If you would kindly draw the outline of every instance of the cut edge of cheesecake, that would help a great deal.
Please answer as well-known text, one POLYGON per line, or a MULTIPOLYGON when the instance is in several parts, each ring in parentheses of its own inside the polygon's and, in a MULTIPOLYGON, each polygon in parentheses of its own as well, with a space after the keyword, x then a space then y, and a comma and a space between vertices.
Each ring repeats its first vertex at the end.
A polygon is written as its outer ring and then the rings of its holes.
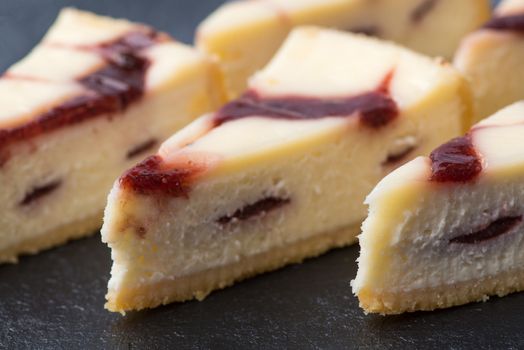
POLYGON ((384 174, 407 159, 407 154, 423 154, 447 138, 462 133, 471 108, 467 85, 461 75, 447 64, 413 52, 392 43, 360 35, 313 27, 302 27, 294 30, 272 62, 250 80, 250 89, 242 97, 227 104, 215 113, 203 116, 175 134, 161 146, 157 154, 132 167, 116 182, 109 196, 102 231, 102 239, 112 250, 113 265, 108 288, 107 309, 122 312, 195 298, 202 299, 212 290, 222 288, 244 278, 319 254, 329 249, 354 242, 365 211, 361 202, 374 183, 384 174), (343 196, 362 198, 331 206, 337 197, 328 194, 340 192, 339 183, 348 169, 358 170, 363 164, 368 164, 353 179, 354 186, 347 186, 343 196), (327 166, 337 166, 337 176, 325 176, 327 166), (350 150, 367 149, 367 154, 351 155, 350 150), (258 256, 271 256, 276 253, 274 260, 265 263, 258 256), (220 275, 209 281, 208 271, 219 271, 220 275), (295 246, 300 248, 286 259, 285 252, 295 246), (324 90, 319 82, 327 80, 330 86, 324 90), (355 58, 354 51, 360 52, 365 57, 355 58), (339 54, 334 63, 331 50, 339 54), (340 232, 340 241, 336 240, 333 232, 340 232), (295 57, 308 57, 298 64, 295 57), (376 156, 369 158, 370 146, 376 156), (422 125, 432 126, 422 133, 422 125), (344 79, 346 75, 353 77, 354 82, 344 79), (426 76, 425 85, 418 84, 426 76), (244 260, 249 267, 242 270, 244 260))
POLYGON ((300 263, 306 259, 316 257, 332 249, 353 244, 359 231, 360 225, 355 226, 324 233, 268 251, 247 257, 238 262, 213 268, 190 275, 170 280, 149 284, 136 288, 117 293, 109 289, 106 297, 107 301, 105 307, 108 311, 118 312, 124 315, 127 311, 134 310, 138 311, 147 308, 153 308, 161 305, 165 305, 175 301, 180 302, 196 299, 200 301, 205 299, 211 292, 225 288, 245 279, 267 272, 275 270, 290 264, 300 263))
POLYGON ((226 100, 221 72, 213 59, 187 45, 175 41, 167 35, 146 25, 100 15, 72 8, 64 8, 42 39, 26 56, 7 69, 0 79, 0 99, 3 108, 0 112, 0 177, 4 182, 16 178, 17 182, 1 193, 4 209, 0 221, 3 230, 0 234, 0 262, 17 262, 19 256, 38 252, 96 232, 101 227, 106 196, 114 179, 138 158, 150 153, 173 132, 203 113, 215 108, 226 100), (91 191, 86 194, 87 183, 79 178, 81 173, 91 175, 92 171, 93 177, 91 191), (89 207, 81 208, 81 200, 71 196, 81 187, 82 198, 87 197, 89 207), (100 156, 85 156, 79 152, 95 150, 100 146, 100 156), (159 109, 162 104, 172 110, 170 122, 167 112, 159 109), (123 135, 115 135, 112 128, 129 130, 123 135), (172 109, 175 99, 183 100, 178 107, 172 109), (139 78, 135 68, 144 70, 139 78), (82 108, 82 99, 91 109, 82 108), (112 148, 113 142, 123 147, 112 148), (139 122, 148 123, 137 128, 139 122), (146 119, 156 113, 156 118, 146 119), (78 208, 74 214, 70 208, 78 208), (101 162, 101 158, 112 160, 101 162))
POLYGON ((518 22, 524 22, 524 3, 519 0, 505 0, 498 3, 492 18, 476 30, 470 33, 463 38, 454 56, 453 64, 470 82, 475 103, 475 123, 493 114, 502 108, 524 98, 524 88, 520 82, 524 79, 524 68, 521 68, 520 62, 524 59, 524 41, 523 37, 524 27, 518 22))
POLYGON ((398 168, 383 179, 368 196, 369 215, 363 224, 359 240, 361 247, 356 278, 352 282, 353 291, 365 313, 395 314, 418 311, 428 311, 488 300, 490 296, 501 296, 524 290, 524 258, 519 252, 524 245, 522 219, 524 204, 513 194, 522 191, 523 185, 518 183, 524 170, 524 143, 520 136, 524 129, 524 100, 504 108, 472 127, 466 135, 452 140, 435 149, 429 157, 419 157, 398 168))

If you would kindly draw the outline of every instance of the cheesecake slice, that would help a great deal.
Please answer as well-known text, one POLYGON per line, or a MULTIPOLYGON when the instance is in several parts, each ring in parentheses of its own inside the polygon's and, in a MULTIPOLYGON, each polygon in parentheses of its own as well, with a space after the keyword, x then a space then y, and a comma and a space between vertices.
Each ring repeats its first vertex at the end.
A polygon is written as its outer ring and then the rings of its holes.
POLYGON ((460 74, 448 65, 417 54, 389 43, 358 35, 310 27, 295 30, 269 65, 251 79, 249 90, 214 113, 201 117, 162 144, 157 154, 147 158, 123 174, 115 184, 109 196, 101 237, 112 249, 113 264, 106 306, 109 310, 121 312, 195 298, 202 299, 213 290, 225 287, 238 280, 320 254, 331 248, 353 243, 366 212, 362 203, 366 194, 384 175, 413 156, 426 153, 445 139, 461 133, 464 122, 471 116, 467 87, 460 74))
POLYGON ((236 1, 225 3, 200 24, 196 36, 196 46, 206 52, 217 56, 222 67, 231 96, 236 97, 245 89, 248 77, 266 64, 277 50, 291 29, 298 25, 315 25, 362 33, 392 40, 428 55, 451 58, 463 36, 478 27, 489 18, 490 5, 489 0, 297 0, 254 0, 250 1, 236 1))
POLYGON ((524 66, 521 62, 524 62, 524 0, 505 0, 496 8, 495 16, 480 29, 469 35, 463 41, 454 60, 454 64, 471 82, 476 104, 476 120, 480 120, 494 113, 503 107, 524 98, 524 66))
POLYGON ((399 168, 383 179, 368 197, 369 215, 362 226, 363 234, 359 237, 361 249, 357 276, 353 283, 353 289, 365 311, 389 314, 420 310, 430 310, 484 300, 493 295, 501 296, 524 289, 524 181, 524 102, 518 102, 475 125, 465 136, 453 139, 435 149, 429 157, 419 157, 399 168))
POLYGON ((32 253, 93 232, 101 226, 105 200, 113 182, 124 170, 146 155, 155 152, 159 144, 174 132, 202 113, 215 108, 222 100, 223 93, 217 67, 204 55, 146 26, 100 16, 72 9, 65 9, 38 46, 25 58, 7 70, 0 78, 0 211, 0 262, 15 261, 20 254, 32 253))

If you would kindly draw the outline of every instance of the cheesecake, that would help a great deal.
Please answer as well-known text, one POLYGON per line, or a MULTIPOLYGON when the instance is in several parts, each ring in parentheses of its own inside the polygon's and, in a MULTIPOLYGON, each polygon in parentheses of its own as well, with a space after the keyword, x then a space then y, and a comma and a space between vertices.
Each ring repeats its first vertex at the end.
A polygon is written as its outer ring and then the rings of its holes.
POLYGON ((218 68, 208 57, 192 48, 175 42, 169 36, 144 25, 103 17, 73 9, 64 9, 46 35, 28 56, 8 69, 0 78, 0 181, 3 185, 0 191, 0 262, 14 262, 20 254, 31 253, 95 232, 101 225, 105 200, 114 180, 127 168, 146 155, 154 153, 161 142, 196 117, 222 103, 224 93, 218 68))
POLYGON ((223 70, 230 95, 236 98, 246 87, 248 77, 265 65, 277 50, 293 27, 300 25, 316 25, 367 34, 394 41, 427 55, 451 58, 463 36, 476 29, 489 19, 490 9, 490 0, 294 0, 245 0, 225 3, 203 21, 198 28, 195 37, 196 46, 203 51, 217 57, 223 70))
POLYGON ((494 113, 503 107, 524 98, 524 67, 522 63, 524 59, 524 0, 505 0, 498 5, 493 18, 476 31, 467 36, 461 43, 454 60, 454 65, 470 80, 475 99, 476 121, 480 120, 494 113))
POLYGON ((366 211, 363 202, 365 196, 384 175, 416 155, 425 154, 446 139, 460 134, 472 114, 468 88, 461 75, 448 64, 417 54, 393 44, 364 36, 313 27, 302 27, 294 30, 271 62, 251 79, 249 89, 236 99, 214 112, 198 119, 163 143, 156 154, 146 158, 128 170, 116 181, 108 198, 101 238, 111 247, 113 261, 106 306, 109 310, 122 312, 196 298, 201 300, 213 290, 223 288, 241 279, 321 254, 328 249, 354 243, 366 211))
POLYGON ((455 138, 433 150, 429 157, 418 157, 386 176, 373 190, 366 201, 369 206, 369 214, 362 227, 357 275, 353 283, 353 290, 360 300, 360 306, 367 312, 390 314, 421 310, 433 310, 478 301, 483 301, 494 295, 503 296, 512 292, 524 290, 524 198, 522 194, 524 190, 524 100, 505 108, 477 124, 464 136, 455 138))

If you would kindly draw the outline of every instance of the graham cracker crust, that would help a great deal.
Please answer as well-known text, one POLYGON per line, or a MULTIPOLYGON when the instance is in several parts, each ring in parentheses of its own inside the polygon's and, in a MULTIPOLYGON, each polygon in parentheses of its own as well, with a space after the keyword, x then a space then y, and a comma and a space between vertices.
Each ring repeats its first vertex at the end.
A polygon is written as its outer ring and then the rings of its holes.
POLYGON ((34 254, 45 249, 60 245, 70 240, 81 238, 95 233, 100 227, 102 223, 102 213, 67 224, 57 229, 23 241, 10 246, 0 251, 0 263, 17 263, 19 255, 34 254))
POLYGON ((316 235, 312 237, 245 258, 232 264, 221 266, 171 280, 167 280, 130 289, 109 290, 106 296, 107 301, 105 305, 106 309, 123 314, 127 311, 151 308, 173 302, 180 302, 195 299, 202 300, 212 291, 225 288, 238 281, 294 263, 299 263, 308 258, 317 256, 333 248, 345 246, 356 242, 356 235, 360 233, 360 224, 330 232, 316 235))
POLYGON ((432 288, 419 289, 414 291, 394 293, 375 293, 369 290, 362 289, 358 295, 360 306, 364 309, 366 313, 379 313, 383 315, 390 315, 418 311, 429 311, 461 305, 472 302, 484 301, 488 300, 490 296, 497 296, 501 297, 511 293, 524 290, 524 269, 518 269, 499 274, 495 276, 491 276, 480 279, 432 288))

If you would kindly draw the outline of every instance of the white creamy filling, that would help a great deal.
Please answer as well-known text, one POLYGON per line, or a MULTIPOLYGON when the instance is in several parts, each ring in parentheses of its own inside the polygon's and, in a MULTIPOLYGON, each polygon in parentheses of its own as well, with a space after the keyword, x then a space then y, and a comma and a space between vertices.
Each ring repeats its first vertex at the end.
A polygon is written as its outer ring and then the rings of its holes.
POLYGON ((161 142, 173 132, 189 122, 193 116, 210 109, 209 101, 199 94, 208 87, 205 79, 200 80, 196 77, 182 87, 178 84, 162 91, 150 94, 133 104, 123 114, 115 115, 110 119, 106 116, 100 116, 88 121, 74 125, 68 125, 25 142, 12 145, 10 157, 0 170, 0 182, 6 184, 0 194, 0 237, 0 250, 23 241, 58 229, 63 226, 101 213, 106 203, 107 192, 115 180, 121 173, 146 155, 152 153, 156 148, 150 149, 130 159, 127 158, 127 153, 140 144, 153 139, 161 142), (56 190, 22 208, 19 203, 30 190, 55 179, 61 179, 61 184, 56 190))
MULTIPOLYGON (((524 199, 514 194, 524 192, 524 184, 520 181, 492 181, 488 179, 477 185, 452 186, 448 188, 430 183, 426 193, 421 193, 417 204, 410 210, 406 211, 406 217, 391 231, 399 233, 390 235, 390 241, 385 247, 383 259, 380 264, 384 269, 379 272, 375 271, 379 265, 367 264, 360 264, 357 280, 354 284, 356 291, 365 285, 379 292, 406 292, 445 285, 452 286, 457 283, 473 281, 492 276, 511 270, 524 268, 524 224, 520 223, 506 233, 497 237, 473 244, 457 243, 449 242, 452 238, 480 230, 499 218, 524 215, 524 199)), ((362 260, 368 261, 364 251, 362 260)))
MULTIPOLYGON (((171 279, 239 261, 246 256, 250 256, 315 235, 359 223, 365 215, 364 197, 385 173, 391 170, 382 164, 391 152, 397 151, 400 144, 405 144, 415 139, 420 141, 413 154, 426 153, 449 135, 458 134, 460 127, 453 124, 462 108, 456 99, 453 103, 441 103, 430 111, 411 111, 415 116, 403 116, 390 127, 382 130, 364 130, 360 128, 326 128, 301 140, 266 152, 256 152, 241 159, 235 157, 223 159, 216 175, 197 181, 189 194, 189 198, 176 198, 160 204, 157 196, 133 196, 115 189, 107 207, 103 236, 113 250, 114 264, 110 289, 128 288, 165 279, 171 279), (290 198, 290 203, 260 218, 251 219, 237 225, 221 227, 215 221, 222 216, 259 200, 268 194, 290 198), (148 228, 144 238, 137 237, 136 228, 127 224, 130 216, 148 228), (451 119, 436 118, 443 114, 451 119), (128 202, 122 198, 133 198, 128 202)), ((259 124, 259 129, 244 129, 246 136, 266 131, 259 124)), ((215 150, 222 149, 221 139, 216 139, 215 150)), ((207 147, 199 150, 213 150, 211 142, 207 147)), ((172 139, 173 149, 180 140, 172 139)))

